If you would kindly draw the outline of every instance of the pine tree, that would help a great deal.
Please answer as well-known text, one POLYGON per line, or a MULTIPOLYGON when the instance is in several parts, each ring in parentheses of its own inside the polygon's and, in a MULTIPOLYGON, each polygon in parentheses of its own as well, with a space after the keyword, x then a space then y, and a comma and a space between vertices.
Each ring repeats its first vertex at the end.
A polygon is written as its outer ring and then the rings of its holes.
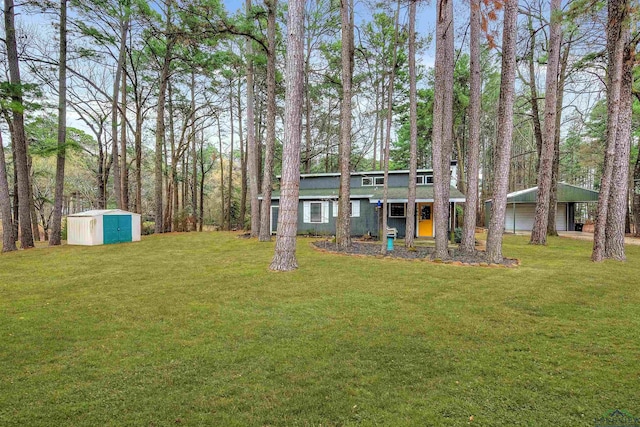
POLYGON ((486 252, 488 260, 495 263, 501 263, 503 259, 502 250, 502 244, 505 220, 510 162, 511 144, 513 129, 513 112, 515 85, 516 48, 518 0, 505 0, 505 6, 502 45, 502 65, 498 114, 498 126, 494 158, 493 195, 493 200, 491 208, 491 218, 488 229, 486 252))
POLYGON ((304 0, 291 0, 289 4, 287 47, 286 78, 284 139, 280 201, 278 223, 274 257, 270 265, 270 270, 283 271, 289 271, 297 268, 296 249, 297 216, 298 212, 300 169, 300 157, 303 93, 304 51, 304 0))

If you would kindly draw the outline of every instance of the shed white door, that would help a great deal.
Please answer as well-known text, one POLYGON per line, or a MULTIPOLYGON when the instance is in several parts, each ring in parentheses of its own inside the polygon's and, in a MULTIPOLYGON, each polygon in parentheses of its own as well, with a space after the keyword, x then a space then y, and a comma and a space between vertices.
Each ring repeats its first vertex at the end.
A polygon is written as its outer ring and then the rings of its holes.
MULTIPOLYGON (((507 206, 505 220, 505 232, 514 232, 514 220, 515 222, 515 231, 532 231, 535 215, 535 203, 521 203, 519 204, 515 204, 515 216, 514 213, 514 204, 508 204, 507 206)), ((556 229, 559 231, 566 231, 566 207, 566 203, 558 203, 556 215, 556 229)))

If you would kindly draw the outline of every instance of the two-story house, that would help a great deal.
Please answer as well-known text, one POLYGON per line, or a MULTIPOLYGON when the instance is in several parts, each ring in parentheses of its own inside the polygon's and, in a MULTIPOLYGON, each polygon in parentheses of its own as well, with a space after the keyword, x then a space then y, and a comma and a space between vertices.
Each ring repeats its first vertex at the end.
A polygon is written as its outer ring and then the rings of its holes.
MULTIPOLYGON (((308 234, 335 235, 338 210, 339 181, 340 173, 301 174, 300 183, 298 218, 298 234, 308 234)), ((382 206, 384 191, 384 174, 381 170, 370 172, 352 172, 350 177, 351 221, 351 236, 360 236, 368 234, 378 237, 382 222, 382 206)), ((408 193, 409 171, 389 171, 388 178, 388 208, 386 213, 388 226, 397 229, 399 238, 405 236, 408 193)), ((433 205, 433 170, 422 169, 417 172, 416 185, 416 237, 430 237, 434 236, 433 205)), ((455 160, 452 164, 452 180, 450 192, 450 228, 452 223, 452 214, 455 210, 455 204, 465 202, 465 196, 455 187, 456 165, 455 160)), ((278 207, 281 192, 276 190, 272 192, 271 207, 271 232, 275 233, 277 229, 278 207)))

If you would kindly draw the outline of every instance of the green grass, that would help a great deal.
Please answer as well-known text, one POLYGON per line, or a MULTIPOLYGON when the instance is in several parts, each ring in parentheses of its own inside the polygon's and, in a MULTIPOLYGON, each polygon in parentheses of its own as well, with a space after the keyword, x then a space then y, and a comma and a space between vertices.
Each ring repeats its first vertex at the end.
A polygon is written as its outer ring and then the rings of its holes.
POLYGON ((505 237, 505 255, 520 258, 523 265, 515 269, 470 268, 407 261, 339 256, 313 251, 307 238, 298 240, 299 271, 275 274, 267 270, 274 244, 246 240, 224 233, 149 236, 139 243, 93 247, 43 248, 0 256, 0 426, 314 426, 351 425, 418 426, 594 426, 593 419, 616 407, 639 416, 640 352, 640 247, 628 247, 628 263, 590 263, 590 242, 555 238, 547 247, 528 247, 526 237, 505 237))

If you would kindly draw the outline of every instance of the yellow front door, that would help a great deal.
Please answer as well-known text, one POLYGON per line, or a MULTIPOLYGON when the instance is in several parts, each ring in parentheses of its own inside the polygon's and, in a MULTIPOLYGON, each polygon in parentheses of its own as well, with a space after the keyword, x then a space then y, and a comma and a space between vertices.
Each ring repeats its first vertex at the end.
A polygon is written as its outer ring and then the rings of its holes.
POLYGON ((418 237, 433 237, 433 222, 432 203, 418 203, 417 215, 418 229, 418 237))

